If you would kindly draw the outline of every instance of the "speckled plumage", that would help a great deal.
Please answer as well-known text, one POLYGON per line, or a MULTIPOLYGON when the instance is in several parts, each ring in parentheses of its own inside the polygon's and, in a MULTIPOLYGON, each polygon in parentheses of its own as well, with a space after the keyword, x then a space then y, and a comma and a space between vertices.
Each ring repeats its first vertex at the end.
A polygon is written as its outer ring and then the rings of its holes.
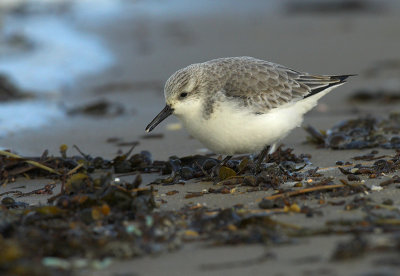
MULTIPOLYGON (((170 77, 166 83, 164 91, 167 105, 178 118, 180 118, 189 132, 215 152, 229 154, 254 152, 283 138, 292 129, 300 124, 304 113, 316 105, 318 99, 327 93, 333 88, 344 83, 349 75, 333 76, 313 75, 288 68, 278 64, 250 57, 231 57, 211 60, 203 63, 194 64, 179 70, 170 77)), ((159 122, 155 118, 146 130, 152 130, 159 122)))
MULTIPOLYGON (((165 86, 165 93, 166 97, 176 91, 181 91, 187 84, 191 74, 197 74, 200 80, 193 89, 195 91, 203 87, 210 97, 216 97, 218 92, 223 91, 228 98, 237 99, 238 102, 244 106, 250 106, 256 112, 264 113, 283 104, 301 99, 305 97, 315 89, 341 82, 340 79, 330 76, 318 76, 296 71, 278 64, 250 57, 231 57, 215 59, 202 63, 191 65, 178 71, 170 77, 165 86)), ((212 111, 207 102, 208 107, 205 111, 212 111)))

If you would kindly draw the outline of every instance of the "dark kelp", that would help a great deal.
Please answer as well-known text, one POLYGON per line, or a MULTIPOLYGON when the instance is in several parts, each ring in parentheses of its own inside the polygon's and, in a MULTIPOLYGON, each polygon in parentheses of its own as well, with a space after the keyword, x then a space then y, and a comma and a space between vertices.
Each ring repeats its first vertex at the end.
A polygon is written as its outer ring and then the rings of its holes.
POLYGON ((326 131, 319 131, 310 125, 304 128, 309 134, 308 141, 322 147, 340 150, 347 149, 358 149, 379 147, 387 149, 400 149, 400 114, 396 113, 392 113, 386 118, 366 117, 342 121, 326 131))
POLYGON ((72 108, 68 110, 67 109, 67 114, 72 116, 77 115, 83 115, 95 117, 114 117, 119 116, 125 113, 125 109, 123 105, 118 103, 114 103, 104 99, 103 100, 99 100, 94 102, 89 103, 85 105, 72 108))
MULTIPOLYGON (((267 159, 260 172, 254 172, 254 162, 248 155, 231 160, 224 167, 224 176, 218 175, 212 176, 212 169, 222 161, 208 156, 171 157, 166 161, 154 161, 148 151, 133 153, 134 147, 110 160, 99 157, 94 158, 75 147, 81 155, 68 157, 67 148, 64 144, 60 149, 61 157, 51 157, 45 152, 41 157, 27 158, 7 153, 1 156, 1 179, 3 184, 21 177, 52 179, 62 187, 61 193, 51 197, 47 206, 29 206, 14 199, 9 195, 20 196, 21 194, 3 194, 0 209, 0 274, 48 275, 59 273, 69 275, 82 266, 90 268, 103 268, 113 259, 122 259, 179 249, 186 242, 201 240, 213 245, 228 244, 257 243, 266 245, 291 243, 295 238, 359 232, 364 234, 373 233, 379 228, 384 234, 399 231, 400 217, 396 207, 389 204, 387 200, 377 203, 355 195, 366 193, 366 188, 358 182, 350 183, 342 179, 341 185, 318 173, 318 168, 304 169, 304 164, 308 164, 309 156, 293 154, 291 149, 280 149, 267 159), (202 192, 189 193, 184 197, 188 198, 215 193, 230 194, 239 186, 247 187, 248 191, 274 189, 277 193, 260 201, 258 209, 249 209, 241 205, 225 208, 210 209, 197 203, 174 211, 163 211, 157 208, 154 195, 158 192, 142 182, 141 173, 157 172, 165 177, 162 183, 171 185, 194 179, 211 179, 210 188, 202 192), (325 227, 314 229, 283 223, 276 219, 276 215, 288 213, 310 217, 323 215, 321 210, 309 207, 305 202, 310 199, 319 199, 321 206, 328 204, 349 210, 358 209, 365 210, 366 216, 357 221, 330 221, 325 227), (115 173, 137 174, 132 182, 118 181, 113 177, 115 173), (325 195, 336 197, 348 197, 352 200, 325 203, 325 195), (296 183, 293 187, 282 187, 283 183, 290 181, 296 183), (387 213, 378 212, 379 208, 387 213)), ((343 168, 345 174, 349 170, 349 175, 392 174, 399 170, 399 154, 394 157, 383 157, 367 167, 355 165, 351 168, 343 168)), ((334 260, 352 258, 357 250, 362 250, 366 254, 374 248, 355 242, 347 246, 338 245, 332 256, 334 260)), ((53 186, 49 184, 33 193, 51 193, 53 186)), ((398 182, 398 177, 382 182, 382 188, 398 182)), ((174 189, 166 194, 171 196, 179 193, 174 189)), ((387 249, 395 252, 398 247, 392 246, 387 249)), ((397 238, 393 237, 393 242, 400 244, 397 238)))
POLYGON ((32 97, 34 96, 24 91, 22 91, 6 76, 2 74, 0 74, 0 102, 8 101, 13 100, 32 97))

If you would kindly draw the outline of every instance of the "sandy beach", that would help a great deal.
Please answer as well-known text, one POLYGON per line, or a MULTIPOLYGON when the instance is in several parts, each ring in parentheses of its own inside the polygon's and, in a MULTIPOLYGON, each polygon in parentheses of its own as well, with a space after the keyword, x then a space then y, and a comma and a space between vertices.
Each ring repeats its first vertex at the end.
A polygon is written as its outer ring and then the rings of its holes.
MULTIPOLYGON (((219 57, 238 56, 251 56, 279 63, 302 71, 325 74, 358 74, 347 83, 323 98, 318 106, 306 115, 303 124, 326 130, 340 121, 367 115, 387 117, 390 112, 399 112, 399 101, 379 102, 351 102, 349 97, 359 91, 393 91, 400 94, 400 10, 396 3, 369 1, 354 10, 339 9, 332 11, 304 9, 290 1, 268 4, 256 0, 254 7, 242 9, 241 5, 214 5, 208 1, 206 8, 195 11, 190 9, 168 13, 155 9, 129 13, 97 25, 80 22, 78 28, 99 37, 115 58, 114 64, 97 73, 80 75, 71 87, 53 97, 62 112, 102 100, 111 103, 111 108, 120 108, 121 112, 111 112, 103 116, 92 116, 83 114, 69 115, 53 120, 38 128, 16 130, 0 137, 0 146, 27 157, 40 156, 46 148, 50 155, 59 155, 59 145, 68 144, 68 154, 77 155, 73 145, 78 145, 82 151, 94 157, 114 158, 119 151, 126 152, 134 141, 138 143, 133 152, 150 151, 154 160, 165 160, 174 155, 181 157, 189 155, 211 153, 187 133, 176 118, 169 118, 154 131, 155 137, 146 136, 144 128, 164 106, 163 85, 167 78, 176 70, 190 64, 219 57), (111 137, 120 143, 110 142, 111 137)), ((131 259, 115 260, 108 266, 99 270, 88 268, 72 271, 81 275, 313 275, 398 275, 399 267, 399 251, 373 251, 361 256, 344 260, 332 260, 332 256, 340 242, 348 243, 354 238, 350 233, 323 234, 302 238, 296 237, 295 242, 287 244, 264 244, 214 245, 205 239, 185 242, 181 249, 131 259)), ((152 185, 157 191, 155 197, 158 207, 155 212, 182 210, 185 206, 200 204, 211 209, 230 208, 239 204, 248 210, 259 210, 260 199, 277 193, 274 189, 246 192, 246 188, 239 185, 234 193, 206 193, 200 197, 185 198, 189 192, 200 192, 214 187, 213 183, 191 180, 182 185, 152 185), (174 194, 167 195, 171 191, 178 191, 174 194)), ((321 214, 310 217, 298 212, 273 213, 272 218, 280 222, 309 229, 319 229, 334 221, 357 220, 366 217, 370 211, 362 208, 347 210, 343 208, 361 194, 353 194, 344 197, 327 194, 320 196, 303 196, 295 199, 296 204, 318 210, 321 214)), ((309 169, 319 167, 325 177, 332 177, 334 185, 347 178, 338 168, 337 161, 357 163, 353 158, 378 150, 377 156, 395 156, 396 150, 378 148, 342 150, 319 148, 315 144, 306 143, 308 134, 303 128, 297 128, 281 142, 298 154, 311 154, 309 169)), ((376 204, 391 200, 390 211, 386 214, 388 218, 399 221, 400 191, 396 183, 360 195, 376 204)), ((25 193, 42 187, 52 181, 48 179, 29 179, 17 178, 16 182, 1 186, 0 193, 17 189, 25 193)), ((390 233, 376 227, 375 232, 363 234, 370 247, 378 248, 391 242, 391 238, 400 233, 398 225, 390 233)), ((360 175, 366 187, 372 188, 400 173, 395 171, 375 178, 360 175)), ((45 205, 50 195, 31 195, 17 199, 32 205, 45 205)), ((143 175, 142 187, 163 176, 153 173, 143 175)), ((126 176, 115 174, 123 181, 132 182, 136 174, 126 176)), ((305 2, 312 6, 313 1, 295 1, 308 7, 305 2)), ((61 186, 57 184, 52 195, 60 192, 61 186)), ((138 1, 139 7, 143 6, 143 1, 138 1)))

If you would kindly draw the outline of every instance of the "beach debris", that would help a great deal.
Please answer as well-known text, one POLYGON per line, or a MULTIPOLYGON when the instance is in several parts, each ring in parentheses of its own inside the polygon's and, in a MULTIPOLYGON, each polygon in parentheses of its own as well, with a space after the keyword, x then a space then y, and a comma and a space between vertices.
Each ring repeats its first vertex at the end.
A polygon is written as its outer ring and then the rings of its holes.
MULTIPOLYGON (((15 160, 19 160, 23 161, 23 162, 33 166, 34 167, 50 172, 50 173, 59 174, 59 172, 48 166, 44 165, 39 162, 33 160, 29 160, 11 152, 7 151, 0 150, 0 156, 7 158, 11 161, 15 160)), ((6 160, 3 160, 3 162, 6 162, 6 160)))
POLYGON ((368 69, 364 70, 363 74, 368 78, 375 78, 379 76, 381 77, 383 76, 388 77, 392 76, 397 79, 397 77, 400 71, 400 59, 398 58, 392 58, 390 59, 386 59, 374 62, 368 69))
POLYGON ((376 150, 374 150, 369 153, 360 156, 356 156, 351 159, 355 160, 359 160, 370 161, 384 158, 389 156, 383 155, 375 156, 380 152, 376 150))
POLYGON ((105 99, 101 99, 94 102, 88 103, 84 105, 68 109, 67 114, 72 116, 77 115, 84 115, 94 117, 114 117, 119 116, 125 113, 125 109, 123 105, 118 103, 113 103, 105 99))
POLYGON ((366 253, 368 247, 368 243, 367 240, 360 235, 355 235, 353 238, 348 241, 341 242, 337 244, 336 248, 333 253, 331 257, 332 260, 337 261, 350 260, 348 259, 358 258, 362 256, 366 253))
MULTIPOLYGON (((28 194, 51 194, 56 185, 62 185, 61 192, 49 198, 47 205, 31 206, 19 202, 15 199, 27 194, 17 191, 11 191, 0 194, 0 246, 4 249, 0 254, 0 272, 8 274, 24 271, 28 274, 50 274, 73 271, 78 268, 103 268, 116 260, 175 250, 187 242, 204 241, 214 245, 233 244, 289 244, 302 237, 311 237, 317 234, 354 233, 356 229, 365 233, 374 233, 378 226, 384 232, 392 233, 400 226, 397 207, 386 200, 380 204, 362 197, 369 188, 353 177, 374 175, 379 176, 397 173, 399 154, 376 159, 378 152, 361 156, 359 160, 368 159, 369 165, 349 165, 340 169, 354 181, 340 179, 339 185, 333 178, 321 176, 317 168, 305 169, 310 157, 306 155, 295 155, 291 149, 280 148, 272 156, 268 156, 259 173, 254 173, 254 160, 248 156, 242 156, 227 162, 220 169, 220 174, 213 178, 215 184, 198 191, 186 192, 182 195, 189 204, 173 212, 156 208, 167 201, 159 198, 169 196, 171 200, 183 193, 174 188, 159 195, 155 185, 148 186, 143 181, 142 174, 156 172, 165 177, 159 184, 167 185, 184 184, 188 180, 210 179, 212 170, 222 161, 216 158, 200 155, 181 157, 172 156, 166 161, 153 160, 151 153, 146 151, 134 152, 134 146, 110 160, 100 157, 93 157, 76 146, 72 146, 80 155, 71 156, 69 147, 61 144, 59 157, 49 156, 46 150, 41 157, 26 158, 6 151, 0 155, 3 184, 15 177, 43 178, 50 182, 28 194), (345 225, 333 220, 321 228, 312 229, 293 224, 280 222, 277 215, 303 215, 307 217, 322 216, 323 211, 306 205, 304 199, 318 200, 320 206, 342 206, 346 212, 357 209, 368 211, 367 216, 359 221, 352 221, 345 225), (196 198, 216 194, 228 195, 273 189, 275 193, 258 201, 259 209, 252 209, 242 205, 237 205, 227 208, 209 208, 204 205, 189 203, 196 198), (327 197, 337 198, 353 196, 350 200, 328 201, 327 197), (130 181, 123 179, 125 174, 134 174, 130 181), (386 210, 384 214, 378 213, 380 209, 386 210), (291 181, 293 185, 282 185, 291 181)), ((338 245, 332 257, 335 261, 353 257, 352 248, 370 249, 354 242, 351 249, 338 245)), ((400 179, 396 174, 382 181, 379 187, 383 188, 393 183, 400 183, 400 179)))
POLYGON ((140 144, 138 141, 125 141, 121 138, 117 137, 111 137, 107 139, 106 142, 109 143, 113 144, 118 147, 123 147, 127 146, 131 147, 135 147, 140 144))
POLYGON ((233 177, 237 175, 235 171, 232 169, 228 167, 224 166, 222 166, 219 171, 218 175, 220 180, 225 180, 225 179, 233 177))
POLYGON ((265 197, 264 199, 267 200, 273 200, 279 198, 286 198, 296 196, 298 195, 310 193, 318 191, 324 191, 347 187, 343 184, 334 184, 332 185, 320 185, 303 189, 298 190, 294 191, 290 191, 281 193, 278 193, 274 195, 265 197))
POLYGON ((325 2, 317 1, 291 1, 286 3, 286 12, 289 14, 327 14, 350 13, 363 13, 380 12, 382 9, 382 7, 370 1, 354 0, 350 0, 346 1, 323 1, 325 2))
MULTIPOLYGON (((0 256, 0 271, 10 275, 22 270, 29 274, 51 274, 59 270, 68 271, 78 268, 90 268, 103 267, 110 264, 110 258, 123 259, 177 249, 184 242, 199 238, 206 239, 215 244, 266 243, 290 243, 286 231, 292 228, 271 219, 269 214, 243 209, 242 207, 210 210, 205 207, 188 206, 182 210, 172 211, 152 212, 156 206, 153 188, 139 188, 141 180, 139 174, 132 184, 123 180, 118 181, 109 173, 92 175, 80 170, 76 170, 66 179, 62 193, 50 199, 50 204, 39 206, 19 205, 13 198, 7 197, 2 199, 0 209, 0 245, 2 249, 0 256), (22 208, 24 212, 11 212, 22 208), (77 259, 81 260, 78 264, 77 259)), ((91 161, 90 156, 82 152, 85 161, 91 161)), ((177 194, 174 190, 170 195, 177 194)))
POLYGON ((373 185, 372 184, 371 191, 380 191, 384 189, 380 186, 374 185, 373 185))
MULTIPOLYGON (((350 167, 337 167, 341 172, 346 175, 350 181, 354 181, 360 179, 357 175, 364 175, 370 178, 377 178, 385 175, 394 173, 400 169, 400 152, 397 151, 395 156, 391 158, 387 159, 381 159, 377 160, 371 164, 357 164, 350 167)), ((397 183, 399 177, 394 176, 391 183, 397 183)))
POLYGON ((280 145, 273 153, 267 156, 266 161, 268 163, 273 163, 271 162, 278 163, 286 162, 303 163, 309 163, 309 159, 311 159, 311 155, 309 154, 303 154, 297 155, 293 153, 294 149, 290 148, 283 149, 283 145, 280 145))
POLYGON ((8 209, 14 209, 18 208, 23 209, 27 208, 30 205, 24 202, 20 202, 15 200, 14 198, 10 197, 3 197, 1 201, 1 206, 8 209))
POLYGON ((361 178, 353 174, 348 174, 347 176, 347 180, 350 181, 359 181, 357 182, 361 181, 361 178))
POLYGON ((164 137, 164 134, 160 133, 148 133, 150 134, 143 135, 139 138, 144 139, 160 139, 164 137))
POLYGON ((282 201, 272 200, 264 198, 258 203, 259 208, 264 209, 282 209, 284 206, 284 202, 282 201))
POLYGON ((24 157, 8 151, 0 150, 0 183, 4 184, 15 181, 17 177, 22 177, 30 179, 41 177, 46 177, 53 179, 62 180, 77 173, 90 173, 96 170, 111 170, 115 173, 122 173, 144 171, 148 172, 154 170, 161 173, 161 168, 154 168, 150 165, 153 163, 150 152, 145 151, 132 155, 131 154, 136 145, 135 143, 128 151, 117 156, 112 160, 108 160, 101 157, 93 157, 84 153, 76 146, 73 147, 81 154, 74 156, 67 156, 67 151, 68 147, 65 144, 60 146, 61 157, 48 156, 46 150, 41 157, 24 157))
POLYGON ((330 129, 321 131, 316 130, 314 127, 310 126, 304 127, 310 136, 307 137, 308 141, 321 147, 329 148, 338 150, 349 149, 359 149, 379 147, 386 149, 400 149, 400 113, 392 113, 386 118, 380 118, 368 116, 361 118, 345 120, 338 123, 330 129))
POLYGON ((311 156, 306 154, 295 155, 292 148, 283 149, 281 145, 273 154, 266 157, 267 164, 264 163, 261 171, 255 174, 255 162, 248 156, 237 157, 229 160, 222 166, 218 167, 221 161, 212 157, 201 155, 196 155, 179 158, 175 156, 171 156, 167 162, 163 161, 155 161, 150 164, 144 164, 139 170, 146 172, 161 172, 162 175, 170 175, 169 177, 155 180, 150 184, 172 185, 184 181, 192 179, 196 179, 204 181, 212 181, 219 185, 231 186, 229 185, 262 186, 266 189, 273 187, 277 187, 286 181, 292 180, 299 181, 306 176, 321 176, 314 171, 310 171, 300 172, 310 161, 311 156), (219 169, 215 175, 214 172, 215 168, 219 169))
POLYGON ((395 91, 394 90, 382 89, 372 91, 366 90, 361 90, 357 91, 351 95, 348 99, 350 102, 357 103, 361 103, 366 104, 364 103, 383 104, 397 104, 400 100, 400 88, 399 86, 399 90, 395 91))
MULTIPOLYGON (((0 33, 0 43, 2 47, 0 49, 0 57, 6 57, 15 56, 21 54, 25 54, 35 49, 36 43, 21 30, 10 30, 6 32, 4 31, 0 33)), ((4 8, 4 6, 1 7, 4 8)))
POLYGON ((398 175, 394 175, 389 179, 384 181, 379 184, 382 187, 384 187, 394 183, 400 183, 400 176, 398 175))
MULTIPOLYGON (((3 185, 17 177, 46 178, 54 181, 28 193, 13 191, 1 193, 0 219, 6 215, 9 219, 0 222, 0 242, 5 241, 11 250, 22 253, 12 257, 0 255, 0 271, 11 273, 22 270, 42 274, 59 269, 66 270, 74 269, 76 265, 71 258, 81 258, 83 267, 93 266, 94 261, 104 260, 108 258, 128 258, 180 248, 182 242, 199 238, 207 239, 216 244, 261 243, 286 243, 290 241, 284 229, 292 229, 271 219, 269 213, 261 213, 252 211, 239 206, 233 209, 209 209, 205 207, 188 207, 178 211, 152 212, 156 205, 154 196, 157 192, 151 187, 141 187, 142 181, 141 173, 157 172, 164 175, 171 175, 163 182, 171 184, 180 183, 184 180, 208 177, 215 166, 219 164, 220 160, 208 156, 194 155, 180 158, 173 156, 166 161, 153 160, 150 152, 144 151, 134 154, 134 146, 110 160, 99 157, 93 157, 74 145, 73 147, 80 155, 70 156, 69 147, 63 144, 60 148, 60 157, 49 156, 47 150, 39 157, 25 157, 6 151, 0 151, 1 165, 1 178, 3 185), (17 202, 13 197, 37 194, 51 194, 55 186, 61 184, 61 192, 48 199, 49 205, 31 206, 17 202), (136 176, 132 182, 126 182, 117 175, 133 172, 136 176), (46 244, 39 255, 35 248, 46 244), (22 208, 23 212, 10 212, 22 208)), ((293 155, 292 150, 279 148, 277 153, 267 159, 273 162, 257 175, 253 173, 254 162, 247 156, 231 160, 221 167, 222 172, 216 179, 226 182, 199 192, 187 193, 184 197, 188 199, 213 193, 230 194, 238 192, 237 185, 229 185, 228 181, 236 181, 244 186, 259 186, 261 182, 266 187, 277 187, 287 179, 298 179, 300 174, 309 175, 315 174, 315 170, 304 173, 296 171, 298 164, 310 157, 293 155)), ((293 202, 284 212, 298 212, 302 209, 293 202)), ((164 194, 170 196, 177 194, 177 189, 164 194)))
POLYGON ((169 191, 165 194, 168 196, 174 195, 180 192, 176 190, 171 190, 173 191, 169 191))
POLYGON ((19 99, 27 98, 33 96, 29 94, 29 93, 21 91, 15 84, 11 82, 11 81, 6 75, 2 74, 0 74, 0 102, 19 99))
MULTIPOLYGON (((19 250, 17 255, 9 251, 0 253, 0 271, 11 273, 22 270, 32 272, 38 270, 43 273, 60 266, 55 264, 69 262, 69 258, 82 258, 91 262, 95 259, 102 260, 107 256, 112 257, 123 257, 136 256, 149 252, 156 252, 163 249, 156 245, 161 242, 158 235, 168 238, 164 233, 152 233, 151 228, 164 221, 158 221, 157 215, 149 216, 155 207, 152 188, 138 189, 129 187, 130 183, 114 184, 109 175, 104 175, 97 178, 77 173, 68 182, 63 193, 54 201, 54 205, 36 206, 23 206, 24 212, 13 213, 9 212, 16 208, 17 203, 8 197, 2 199, 1 203, 6 209, 0 208, 0 217, 7 216, 9 219, 0 223, 0 244, 7 243, 9 250, 19 250), (150 239, 155 239, 153 248, 141 242, 143 235, 150 239), (51 257, 59 258, 56 263, 49 264, 51 257), (123 241, 131 243, 129 247, 123 245, 123 241), (39 255, 35 248, 41 248, 39 255)), ((66 270, 74 267, 61 267, 66 270)))

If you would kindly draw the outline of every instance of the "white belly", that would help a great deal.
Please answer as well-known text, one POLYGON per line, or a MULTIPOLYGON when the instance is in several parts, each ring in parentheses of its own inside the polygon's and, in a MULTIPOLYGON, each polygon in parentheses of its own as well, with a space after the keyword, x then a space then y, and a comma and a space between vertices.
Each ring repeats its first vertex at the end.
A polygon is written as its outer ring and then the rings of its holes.
POLYGON ((195 111, 189 116, 185 116, 180 118, 190 134, 201 142, 208 148, 216 153, 230 155, 248 153, 254 153, 262 150, 265 146, 270 145, 282 139, 294 128, 300 126, 303 120, 303 115, 316 105, 318 99, 330 91, 324 92, 294 103, 287 104, 279 108, 276 108, 265 114, 258 115, 245 108, 240 108, 224 103, 219 105, 209 119, 204 119, 203 116, 195 111))

